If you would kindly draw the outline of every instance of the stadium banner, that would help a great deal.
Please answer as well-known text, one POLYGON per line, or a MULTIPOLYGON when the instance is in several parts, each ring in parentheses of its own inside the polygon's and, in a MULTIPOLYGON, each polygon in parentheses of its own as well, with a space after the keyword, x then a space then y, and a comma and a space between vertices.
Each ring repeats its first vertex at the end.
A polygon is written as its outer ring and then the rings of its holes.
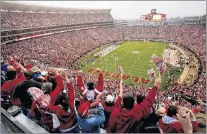
MULTIPOLYGON (((87 72, 92 74, 97 75, 100 73, 101 73, 106 77, 113 79, 120 79, 121 76, 120 73, 116 72, 110 72, 102 70, 95 68, 89 68, 87 72)), ((133 76, 126 74, 125 73, 122 77, 122 78, 124 81, 129 80, 133 80, 131 81, 135 84, 141 83, 140 84, 146 85, 150 83, 152 81, 150 80, 145 78, 141 78, 137 76, 133 76)))

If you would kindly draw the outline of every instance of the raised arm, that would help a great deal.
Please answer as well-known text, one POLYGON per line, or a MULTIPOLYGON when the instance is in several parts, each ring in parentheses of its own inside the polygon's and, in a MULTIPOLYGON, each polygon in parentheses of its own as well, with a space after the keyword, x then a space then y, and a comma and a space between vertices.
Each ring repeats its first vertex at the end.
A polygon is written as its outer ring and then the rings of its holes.
POLYGON ((96 119, 95 119, 93 124, 96 125, 102 125, 100 124, 104 123, 105 119, 104 111, 103 107, 101 103, 99 103, 98 108, 98 114, 96 119))
POLYGON ((97 83, 95 91, 98 95, 99 94, 103 91, 104 81, 103 74, 101 73, 100 72, 98 80, 98 85, 97 83))
POLYGON ((53 92, 50 94, 51 98, 51 104, 54 104, 58 96, 62 91, 62 90, 64 87, 64 86, 61 75, 60 75, 56 73, 55 77, 56 79, 57 85, 53 92))
POLYGON ((68 92, 68 102, 73 110, 75 107, 75 102, 74 104, 75 98, 75 92, 74 87, 72 83, 72 80, 71 82, 67 76, 67 74, 64 75, 65 83, 67 84, 68 92))
POLYGON ((17 62, 15 62, 16 66, 17 67, 19 68, 24 72, 28 71, 27 70, 23 65, 17 62))
POLYGON ((120 87, 119 91, 119 95, 122 99, 123 95, 123 79, 122 79, 124 72, 122 67, 120 65, 119 69, 120 73, 120 80, 121 78, 120 82, 120 86, 118 87, 120 87))
POLYGON ((84 86, 83 82, 82 77, 83 76, 79 75, 77 77, 77 84, 79 91, 82 95, 85 95, 87 91, 87 90, 84 86))
POLYGON ((146 117, 150 114, 151 114, 152 111, 152 107, 154 103, 156 94, 157 93, 157 89, 159 88, 161 83, 161 79, 159 78, 158 77, 155 81, 155 83, 151 90, 149 92, 147 96, 140 105, 135 105, 136 111, 142 114, 142 117, 146 117), (143 112, 140 112, 141 111, 143 112))
POLYGON ((57 74, 55 77, 56 79, 57 85, 54 91, 60 93, 64 87, 64 86, 61 75, 57 74))
POLYGON ((122 86, 123 80, 121 78, 120 83, 119 95, 122 99, 123 95, 123 84, 122 86))

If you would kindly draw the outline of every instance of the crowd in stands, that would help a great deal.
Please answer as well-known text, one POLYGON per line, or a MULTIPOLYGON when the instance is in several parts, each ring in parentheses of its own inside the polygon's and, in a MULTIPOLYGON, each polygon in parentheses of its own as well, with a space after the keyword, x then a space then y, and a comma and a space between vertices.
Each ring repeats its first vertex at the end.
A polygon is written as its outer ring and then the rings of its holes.
MULTIPOLYGON (((206 47, 205 43, 206 33, 204 26, 192 25, 177 25, 167 26, 123 26, 98 28, 71 32, 52 35, 23 41, 12 44, 1 46, 2 59, 1 66, 1 90, 2 98, 11 100, 11 105, 16 105, 21 107, 24 114, 30 118, 35 120, 50 132, 74 133, 79 132, 94 133, 99 133, 101 128, 107 132, 113 133, 117 132, 162 132, 166 133, 171 132, 184 132, 186 133, 198 131, 198 125, 194 115, 200 112, 206 113, 205 107, 206 99, 206 58, 206 47), (96 48, 112 42, 121 41, 126 39, 145 39, 154 40, 158 39, 165 40, 170 40, 179 45, 183 45, 195 52, 202 62, 202 70, 197 82, 193 85, 189 87, 175 84, 174 86, 169 88, 164 91, 160 91, 159 88, 161 82, 159 78, 156 79, 153 88, 149 88, 144 86, 133 86, 122 83, 122 80, 112 80, 104 79, 104 75, 83 74, 72 68, 75 60, 82 57, 85 53, 96 48), (195 106, 181 97, 182 95, 191 97, 199 101, 195 106), (52 67, 57 67, 70 68, 69 71, 58 71, 52 67), (38 65, 43 64, 43 68, 38 65), (2 62, 8 60, 8 63, 2 62)), ((14 13, 2 12, 2 29, 10 29, 32 27, 73 24, 107 21, 113 20, 109 13, 89 14, 51 14, 14 13)))
POLYGON ((200 76, 196 84, 188 88, 180 89, 180 87, 175 88, 178 90, 183 90, 183 93, 195 98, 205 101, 206 91, 205 93, 206 81, 205 83, 206 75, 205 67, 206 62, 205 59, 206 53, 205 48, 206 50, 205 39, 206 35, 205 31, 205 27, 201 26, 193 25, 172 25, 174 26, 152 27, 133 26, 117 27, 110 27, 91 29, 66 33, 59 34, 28 40, 5 46, 2 46, 2 56, 6 59, 13 54, 17 55, 22 58, 28 63, 35 65, 37 60, 41 63, 43 63, 48 66, 59 67, 71 67, 71 65, 77 58, 82 56, 85 53, 96 48, 105 44, 110 43, 114 41, 121 41, 125 38, 130 39, 155 39, 172 40, 174 43, 181 44, 187 47, 196 52, 197 56, 201 59, 203 68, 200 76))
MULTIPOLYGON (((145 87, 132 87, 123 84, 123 80, 121 79, 114 82, 111 80, 105 80, 103 74, 99 72, 98 76, 84 74, 75 70, 59 70, 50 67, 43 71, 36 67, 29 66, 16 56, 9 58, 8 63, 3 63, 3 65, 7 67, 2 68, 6 73, 6 81, 1 88, 2 98, 9 98, 12 105, 20 106, 24 114, 35 121, 50 132, 71 133, 97 133, 104 132, 112 133, 141 132, 148 133, 155 132, 160 133, 162 132, 167 133, 171 132, 178 133, 196 132, 199 131, 198 123, 196 120, 195 114, 199 112, 199 107, 192 109, 180 106, 178 101, 172 101, 165 105, 157 107, 156 106, 161 95, 158 96, 161 82, 161 78, 156 78, 153 86, 149 89, 145 87)), ((123 76, 123 71, 119 73, 123 76)), ((200 106, 204 104, 201 102, 200 106)))
POLYGON ((62 25, 69 25, 76 24, 87 23, 104 22, 113 21, 113 19, 109 12, 95 13, 98 11, 96 11, 92 13, 35 13, 15 12, 1 12, 1 27, 3 30, 14 29, 26 28, 35 27, 51 26, 62 25))

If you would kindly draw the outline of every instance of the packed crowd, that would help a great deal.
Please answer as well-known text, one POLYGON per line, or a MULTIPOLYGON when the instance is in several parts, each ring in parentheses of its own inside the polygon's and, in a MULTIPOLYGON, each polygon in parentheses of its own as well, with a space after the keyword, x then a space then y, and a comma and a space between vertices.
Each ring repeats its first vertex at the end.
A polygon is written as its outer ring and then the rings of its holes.
MULTIPOLYGON (((4 100, 11 100, 10 105, 16 105, 21 107, 24 114, 30 118, 35 120, 42 126, 51 132, 69 132, 74 133, 79 132, 94 133, 99 133, 101 128, 107 132, 146 132, 162 132, 166 133, 171 132, 183 132, 188 133, 198 131, 198 126, 194 114, 201 112, 206 114, 206 69, 206 50, 206 30, 205 26, 193 25, 177 25, 167 26, 123 26, 98 28, 58 34, 18 42, 11 45, 5 45, 1 47, 2 58, 1 67, 1 98, 4 100), (75 59, 81 58, 86 53, 96 48, 112 42, 122 41, 126 39, 160 40, 171 41, 176 44, 185 46, 195 52, 200 59, 203 68, 197 82, 193 86, 187 87, 176 84, 164 91, 159 91, 159 87, 161 82, 159 78, 156 79, 154 86, 150 88, 143 86, 133 86, 122 83, 122 80, 104 80, 103 74, 83 74, 73 69, 75 59), (181 96, 188 96, 199 101, 197 104, 192 104, 181 96), (67 71, 58 71, 52 67, 56 67, 71 68, 67 71), (7 59, 9 59, 8 63, 4 63, 7 59)), ((14 29, 45 26, 64 25, 98 22, 112 21, 113 19, 110 13, 59 14, 47 13, 27 13, 1 12, 2 17, 1 19, 2 29, 14 29)), ((189 59, 189 63, 194 62, 189 59)))
POLYGON ((172 25, 174 26, 151 27, 134 26, 116 27, 110 27, 91 29, 79 31, 75 31, 67 33, 58 34, 29 40, 18 42, 12 45, 2 46, 1 49, 3 58, 6 59, 13 54, 17 55, 22 58, 28 63, 32 64, 33 66, 38 64, 36 62, 45 64, 47 66, 71 68, 75 64, 71 64, 78 58, 80 58, 87 52, 103 45, 109 43, 116 41, 122 41, 127 38, 128 39, 154 39, 171 40, 176 44, 181 44, 189 48, 195 52, 201 60, 203 69, 199 78, 197 82, 192 86, 187 88, 173 87, 179 90, 183 90, 183 94, 185 94, 199 100, 205 101, 206 91, 205 93, 206 83, 206 73, 205 69, 206 62, 205 58, 206 54, 205 49, 206 51, 205 39, 206 35, 204 26, 193 25, 172 25))
MULTIPOLYGON (((20 106, 24 114, 35 121, 50 132, 71 133, 99 133, 104 131, 108 133, 130 133, 137 132, 150 133, 154 132, 159 133, 168 133, 172 132, 176 133, 190 133, 199 131, 198 123, 196 120, 195 114, 200 112, 200 108, 203 104, 202 102, 198 107, 191 109, 181 106, 178 99, 166 100, 172 92, 164 93, 159 91, 161 80, 160 78, 156 78, 153 86, 149 89, 145 87, 136 86, 134 87, 123 84, 122 78, 116 81, 108 80, 104 80, 104 76, 101 72, 96 75, 92 75, 84 74, 75 70, 59 70, 49 67, 44 70, 29 65, 16 56, 10 56, 8 62, 2 62, 2 68, 1 70, 5 72, 5 80, 1 88, 1 98, 6 101, 11 101, 11 105, 20 106), (163 105, 164 101, 168 102, 163 105)), ((123 69, 120 72, 121 76, 124 74, 123 69)))
POLYGON ((69 25, 76 24, 87 23, 104 22, 113 21, 113 19, 109 12, 98 13, 97 11, 94 11, 94 13, 34 13, 14 12, 1 12, 1 27, 3 30, 14 29, 26 28, 35 27, 51 26, 62 25, 69 25))
POLYGON ((49 65, 49 66, 60 67, 66 67, 70 66, 72 62, 76 59, 80 57, 86 52, 95 48, 113 41, 117 41, 122 39, 121 34, 117 34, 117 29, 115 28, 107 27, 109 28, 89 29, 91 30, 76 31, 69 33, 58 34, 50 36, 46 36, 41 38, 37 38, 32 40, 27 40, 22 42, 14 43, 16 44, 3 47, 5 46, 2 47, 2 55, 5 59, 6 58, 13 53, 24 59, 29 61, 34 60, 39 60, 39 61, 49 65))

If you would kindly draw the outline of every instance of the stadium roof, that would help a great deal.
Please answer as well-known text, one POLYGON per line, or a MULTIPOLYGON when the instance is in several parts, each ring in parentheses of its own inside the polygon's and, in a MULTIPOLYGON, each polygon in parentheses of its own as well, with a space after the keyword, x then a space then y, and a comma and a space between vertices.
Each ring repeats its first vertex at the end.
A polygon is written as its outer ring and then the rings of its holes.
POLYGON ((110 9, 86 9, 70 8, 66 8, 60 7, 62 8, 57 7, 45 6, 39 5, 29 4, 14 2, 10 2, 2 1, 1 4, 1 10, 15 11, 19 10, 17 11, 31 12, 29 11, 36 12, 74 12, 72 13, 77 12, 95 12, 108 13, 112 10, 110 9))

